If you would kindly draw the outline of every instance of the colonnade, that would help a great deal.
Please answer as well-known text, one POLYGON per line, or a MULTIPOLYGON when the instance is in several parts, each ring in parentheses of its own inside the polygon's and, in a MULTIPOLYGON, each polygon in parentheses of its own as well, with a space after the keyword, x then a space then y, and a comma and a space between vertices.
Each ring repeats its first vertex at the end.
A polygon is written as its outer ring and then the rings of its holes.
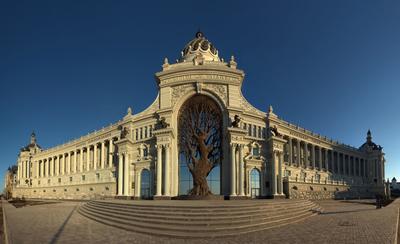
POLYGON ((352 176, 368 177, 368 167, 367 160, 358 156, 346 154, 345 152, 338 151, 323 147, 297 139, 288 137, 290 138, 285 138, 288 142, 285 147, 285 155, 284 160, 288 165, 325 171, 329 171, 336 174, 352 176))
POLYGON ((62 176, 77 173, 87 172, 87 171, 100 169, 111 168, 113 167, 113 157, 115 148, 113 144, 114 142, 112 138, 101 142, 98 142, 78 148, 74 150, 69 150, 65 152, 54 154, 56 155, 40 158, 33 158, 25 160, 21 160, 18 166, 18 180, 32 178, 44 178, 56 176, 62 176))

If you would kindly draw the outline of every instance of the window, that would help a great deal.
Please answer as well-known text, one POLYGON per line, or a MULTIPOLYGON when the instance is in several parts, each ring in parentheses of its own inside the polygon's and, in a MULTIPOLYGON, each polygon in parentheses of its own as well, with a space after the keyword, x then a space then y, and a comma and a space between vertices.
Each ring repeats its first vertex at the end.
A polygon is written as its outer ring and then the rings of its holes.
POLYGON ((250 123, 248 126, 248 135, 251 136, 252 128, 250 127, 252 127, 250 123))
POLYGON ((137 128, 136 130, 136 134, 135 132, 136 136, 136 140, 138 140, 138 135, 139 137, 138 130, 137 128))
POLYGON ((82 180, 85 181, 85 175, 82 175, 82 180))
POLYGON ((153 130, 152 126, 149 126, 149 137, 152 137, 152 128, 153 130))
POLYGON ((143 149, 143 157, 147 157, 148 155, 148 149, 149 148, 145 147, 143 149))
POLYGON ((140 139, 143 139, 143 128, 140 128, 140 139))
POLYGON ((100 179, 100 173, 96 173, 96 179, 100 179))
POLYGON ((40 185, 40 180, 38 180, 38 185, 40 185))
POLYGON ((253 132, 252 136, 255 137, 257 136, 257 126, 254 125, 253 128, 253 132))
POLYGON ((72 177, 69 178, 71 183, 73 181, 73 177, 72 177))
POLYGON ((144 137, 147 138, 148 136, 147 131, 148 133, 148 130, 146 126, 144 129, 144 137))
POLYGON ((255 156, 259 156, 260 154, 260 150, 258 145, 255 145, 253 148, 253 150, 252 155, 255 156))
POLYGON ((48 180, 48 184, 50 184, 51 180, 49 178, 48 180))
POLYGON ((259 125, 258 130, 258 137, 261 138, 262 136, 261 137, 262 130, 261 132, 261 128, 259 125))
POLYGON ((58 183, 61 183, 61 178, 58 178, 58 183))

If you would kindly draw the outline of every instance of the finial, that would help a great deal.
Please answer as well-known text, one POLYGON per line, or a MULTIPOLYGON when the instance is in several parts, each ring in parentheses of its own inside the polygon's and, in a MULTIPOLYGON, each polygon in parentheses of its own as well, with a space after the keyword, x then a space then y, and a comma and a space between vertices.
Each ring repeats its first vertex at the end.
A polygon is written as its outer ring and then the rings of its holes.
POLYGON ((127 115, 132 115, 132 111, 131 107, 128 107, 127 111, 127 115))
POLYGON ((370 129, 368 129, 367 136, 367 138, 366 138, 368 142, 372 141, 372 137, 370 129))
POLYGON ((199 28, 195 35, 196 38, 201 38, 205 36, 203 34, 200 30, 199 28))
POLYGON ((235 58, 234 55, 231 55, 231 62, 235 62, 235 58))
POLYGON ((164 59, 164 65, 168 65, 169 63, 168 62, 168 58, 166 56, 164 59))
POLYGON ((268 113, 273 113, 273 109, 272 105, 269 105, 268 113))
POLYGON ((31 134, 31 138, 30 142, 31 144, 35 144, 36 142, 36 136, 34 131, 33 130, 31 134))
POLYGON ((163 70, 167 69, 169 66, 169 62, 167 57, 165 57, 164 60, 164 62, 162 66, 163 70))

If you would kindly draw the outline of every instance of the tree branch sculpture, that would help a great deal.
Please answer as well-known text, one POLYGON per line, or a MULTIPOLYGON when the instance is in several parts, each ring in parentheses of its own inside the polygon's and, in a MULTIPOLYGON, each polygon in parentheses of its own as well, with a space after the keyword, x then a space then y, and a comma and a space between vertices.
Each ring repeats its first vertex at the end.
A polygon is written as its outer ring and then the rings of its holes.
POLYGON ((212 194, 207 183, 207 177, 214 167, 220 164, 222 157, 221 138, 222 140, 222 117, 221 112, 217 104, 209 98, 203 95, 196 95, 187 101, 181 108, 178 119, 179 133, 179 151, 185 155, 188 168, 193 178, 193 186, 188 195, 205 196, 212 194))

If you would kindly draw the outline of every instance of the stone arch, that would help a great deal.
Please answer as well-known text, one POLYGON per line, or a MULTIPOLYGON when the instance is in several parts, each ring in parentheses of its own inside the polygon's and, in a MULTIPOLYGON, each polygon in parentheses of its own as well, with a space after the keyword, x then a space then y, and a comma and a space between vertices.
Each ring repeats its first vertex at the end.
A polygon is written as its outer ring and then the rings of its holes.
POLYGON ((178 179, 179 177, 179 195, 184 195, 188 194, 195 195, 207 195, 211 192, 214 194, 221 194, 221 167, 224 151, 223 147, 225 126, 224 125, 224 107, 212 97, 203 93, 194 93, 189 96, 179 105, 179 109, 176 109, 176 119, 177 149, 179 168, 178 179), (204 139, 199 140, 202 135, 206 135, 204 139), (208 152, 207 148, 214 149, 208 152), (195 121, 203 121, 200 123, 195 123, 195 121), (196 162, 196 164, 192 164, 187 162, 196 162), (210 164, 216 166, 211 168, 210 164), (197 106, 203 104, 206 106, 197 106), (208 122, 213 121, 209 124, 204 121, 208 122), (193 117, 192 114, 197 115, 193 117))

